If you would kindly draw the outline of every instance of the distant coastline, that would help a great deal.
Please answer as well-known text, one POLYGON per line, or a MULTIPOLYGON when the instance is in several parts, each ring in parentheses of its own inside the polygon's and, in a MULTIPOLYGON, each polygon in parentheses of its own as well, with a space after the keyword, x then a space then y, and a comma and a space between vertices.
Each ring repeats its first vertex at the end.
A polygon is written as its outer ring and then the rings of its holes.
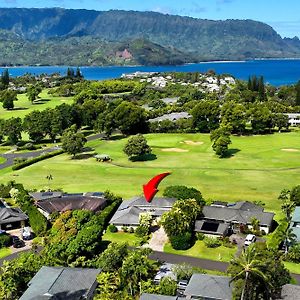
MULTIPOLYGON (((218 74, 230 74, 238 79, 246 80, 253 75, 264 76, 265 81, 275 86, 288 85, 294 84, 300 80, 300 58, 286 58, 282 59, 258 59, 238 61, 216 61, 192 63, 181 65, 149 66, 120 66, 116 65, 106 66, 79 66, 85 78, 91 80, 103 80, 107 79, 120 78, 122 74, 130 74, 138 71, 143 72, 201 72, 203 73, 213 69, 218 74)), ((7 67, 12 77, 21 76, 26 73, 30 73, 34 75, 39 75, 43 73, 50 74, 57 73, 66 74, 67 68, 70 67, 76 68, 78 66, 62 66, 16 66, 0 67, 0 72, 7 67)))

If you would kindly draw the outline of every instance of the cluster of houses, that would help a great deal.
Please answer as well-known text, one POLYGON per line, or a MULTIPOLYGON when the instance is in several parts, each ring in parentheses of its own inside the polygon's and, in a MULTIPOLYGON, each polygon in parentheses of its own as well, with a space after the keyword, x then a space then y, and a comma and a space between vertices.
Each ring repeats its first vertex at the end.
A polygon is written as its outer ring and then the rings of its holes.
MULTIPOLYGON (((28 283, 28 288, 20 298, 20 300, 47 299, 81 300, 84 299, 91 300, 95 294, 98 285, 97 278, 102 269, 79 268, 59 267, 53 267, 43 266, 28 283)), ((177 296, 167 296, 155 294, 142 293, 139 299, 142 300, 194 300, 198 299, 213 300, 231 300, 233 295, 231 281, 230 277, 204 274, 198 273, 194 273, 189 280, 186 280, 184 285, 178 283, 177 296)), ((300 293, 300 286, 288 284, 283 287, 280 299, 287 300, 298 300, 300 293)), ((160 281, 163 277, 168 276, 176 280, 176 276, 170 271, 161 276, 162 270, 167 265, 162 265, 154 279, 154 283, 158 284, 159 280, 155 281, 156 277, 160 276, 160 281)))
MULTIPOLYGON (((250 229, 253 218, 256 218, 259 222, 260 230, 268 234, 272 227, 273 223, 274 213, 265 212, 263 208, 248 201, 232 203, 222 202, 217 201, 212 203, 214 204, 204 206, 203 208, 201 217, 195 222, 195 232, 199 232, 211 236, 226 236, 231 233, 240 231, 241 226, 248 226, 250 229)), ((152 202, 148 203, 143 197, 137 197, 128 201, 124 201, 110 220, 110 224, 114 225, 120 230, 124 227, 131 227, 136 228, 139 224, 139 215, 146 212, 152 215, 153 219, 157 219, 164 213, 171 210, 172 207, 176 200, 175 198, 155 198, 152 202)))
POLYGON ((222 78, 218 78, 213 75, 203 74, 199 74, 198 82, 187 82, 175 80, 172 76, 155 72, 137 72, 129 74, 123 74, 121 78, 132 79, 140 79, 140 82, 146 82, 150 84, 156 88, 165 88, 169 84, 173 84, 178 83, 183 86, 190 85, 197 87, 201 90, 205 92, 218 92, 224 87, 230 86, 235 84, 236 82, 234 78, 230 76, 227 76, 222 78))
MULTIPOLYGON (((101 271, 100 269, 55 267, 43 266, 36 274, 28 284, 28 288, 19 300, 40 299, 92 299, 97 286, 97 276, 101 271)), ((266 212, 262 207, 247 201, 232 203, 216 201, 209 205, 204 206, 202 214, 195 223, 195 231, 211 236, 225 236, 241 230, 241 225, 250 227, 254 217, 258 220, 260 229, 268 234, 272 229, 274 213, 266 212)), ((182 285, 178 282, 177 296, 167 296, 143 293, 139 300, 190 300, 194 299, 227 300, 232 299, 232 287, 229 277, 204 274, 193 274, 191 278, 182 285)), ((61 192, 35 192, 30 194, 40 212, 48 218, 55 212, 59 213, 70 210, 85 209, 96 212, 102 210, 106 205, 106 200, 104 194, 100 192, 69 194, 61 192)), ((155 222, 166 212, 170 211, 176 200, 175 198, 160 197, 154 198, 152 202, 148 203, 142 195, 122 202, 109 222, 121 230, 125 227, 131 227, 135 228, 139 225, 140 215, 147 212, 152 215, 155 222)), ((28 222, 28 218, 20 209, 7 207, 0 201, 0 229, 6 229, 22 227, 28 222)), ((281 299, 296 300, 300 293, 300 287, 293 285, 284 285, 282 292, 281 299)), ((166 275, 176 280, 176 276, 172 273, 172 268, 164 264, 152 281, 157 284, 166 275)), ((291 227, 300 241, 300 207, 297 207, 292 218, 291 227)))

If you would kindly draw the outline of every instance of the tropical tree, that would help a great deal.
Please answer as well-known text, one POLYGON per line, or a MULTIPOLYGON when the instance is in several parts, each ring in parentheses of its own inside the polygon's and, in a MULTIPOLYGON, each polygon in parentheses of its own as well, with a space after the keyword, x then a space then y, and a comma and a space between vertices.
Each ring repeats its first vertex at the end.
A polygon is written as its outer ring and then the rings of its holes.
POLYGON ((74 158, 77 153, 80 153, 86 141, 86 140, 83 134, 79 132, 77 132, 75 124, 68 129, 65 130, 61 138, 62 146, 63 150, 67 152, 69 154, 73 155, 74 158))
POLYGON ((250 245, 246 250, 242 252, 240 256, 233 258, 230 263, 231 265, 229 271, 232 277, 231 282, 234 282, 242 279, 244 282, 240 299, 243 300, 253 299, 253 297, 256 293, 256 289, 255 280, 259 279, 266 287, 266 291, 270 290, 270 281, 267 274, 265 273, 266 267, 266 262, 261 260, 261 258, 254 245, 250 245))
POLYGON ((147 140, 146 139, 143 135, 139 134, 138 135, 130 137, 127 142, 123 150, 126 155, 128 155, 129 158, 136 157, 140 157, 147 154, 150 154, 152 150, 151 151, 151 147, 147 144, 147 140))
POLYGON ((296 235, 293 231, 293 229, 289 227, 288 226, 285 230, 281 230, 278 234, 279 234, 280 240, 284 241, 285 253, 286 256, 289 250, 289 247, 295 243, 296 241, 297 236, 296 235))
POLYGON ((21 140, 22 125, 22 121, 21 118, 18 117, 16 118, 13 117, 5 121, 4 130, 5 130, 5 134, 8 138, 8 140, 11 144, 15 144, 20 140, 21 140))
POLYGON ((289 223, 291 220, 291 215, 295 207, 295 203, 290 200, 290 191, 287 189, 283 189, 280 194, 278 198, 281 202, 281 208, 284 213, 286 219, 289 223))

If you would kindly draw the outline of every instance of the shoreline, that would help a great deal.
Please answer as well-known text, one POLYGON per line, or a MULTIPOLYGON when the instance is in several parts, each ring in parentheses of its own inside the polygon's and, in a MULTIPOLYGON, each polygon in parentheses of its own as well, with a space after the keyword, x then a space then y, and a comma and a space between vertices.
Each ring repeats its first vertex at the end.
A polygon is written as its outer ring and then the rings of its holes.
POLYGON ((24 68, 57 68, 61 67, 62 68, 66 68, 70 67, 75 68, 79 67, 80 68, 104 68, 123 67, 127 68, 142 67, 172 67, 190 65, 204 64, 231 63, 242 63, 260 61, 296 61, 300 61, 300 57, 296 57, 294 58, 255 58, 247 60, 213 60, 194 62, 181 64, 181 65, 174 64, 173 66, 172 64, 166 65, 84 65, 80 66, 76 65, 21 65, 15 66, 17 65, 9 66, 0 66, 0 69, 6 69, 13 68, 11 69, 24 68))

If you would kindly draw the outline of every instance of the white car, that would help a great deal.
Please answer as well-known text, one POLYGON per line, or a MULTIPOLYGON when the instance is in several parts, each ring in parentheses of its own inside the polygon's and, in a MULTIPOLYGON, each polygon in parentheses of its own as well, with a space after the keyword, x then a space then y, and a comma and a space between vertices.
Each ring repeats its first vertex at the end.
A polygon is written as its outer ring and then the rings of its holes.
POLYGON ((30 227, 24 227, 21 229, 21 233, 23 240, 30 240, 32 236, 31 230, 30 227))
POLYGON ((256 236, 252 234, 248 234, 245 239, 244 245, 247 246, 248 246, 255 242, 256 238, 256 236))

